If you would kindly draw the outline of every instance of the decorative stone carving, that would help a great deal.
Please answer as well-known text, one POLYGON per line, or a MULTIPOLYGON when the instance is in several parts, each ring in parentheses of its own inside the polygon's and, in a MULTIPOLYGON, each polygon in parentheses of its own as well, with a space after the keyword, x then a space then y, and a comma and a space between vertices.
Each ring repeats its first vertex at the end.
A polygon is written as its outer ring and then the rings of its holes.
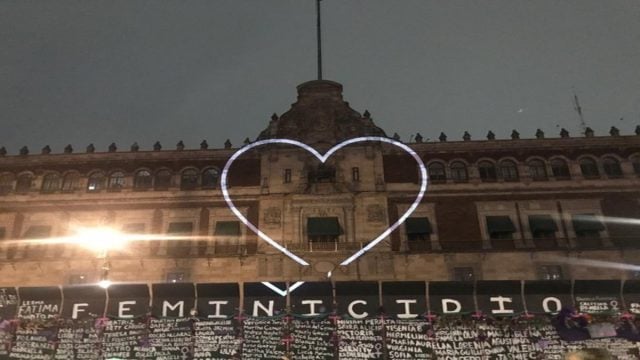
POLYGON ((487 135, 487 139, 490 140, 495 140, 496 137, 494 132, 493 131, 489 131, 487 135))
POLYGON ((267 208, 264 212, 264 220, 265 224, 270 225, 276 225, 280 226, 282 217, 282 213, 280 208, 274 207, 269 207, 271 208, 267 208))
POLYGON ((367 211, 367 221, 370 222, 384 222, 386 215, 385 209, 381 205, 375 204, 371 204, 373 205, 368 205, 366 209, 367 211))

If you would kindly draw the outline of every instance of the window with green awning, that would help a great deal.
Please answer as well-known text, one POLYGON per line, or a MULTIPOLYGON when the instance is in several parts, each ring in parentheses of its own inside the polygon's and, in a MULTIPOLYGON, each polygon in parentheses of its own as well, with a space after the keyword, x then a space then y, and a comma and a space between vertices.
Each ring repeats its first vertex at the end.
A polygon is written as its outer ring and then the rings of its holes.
POLYGON ((487 231, 491 239, 511 239, 516 229, 510 217, 508 216, 486 216, 487 231))
POLYGON ((307 219, 307 234, 311 242, 326 242, 337 241, 338 237, 343 233, 337 217, 312 217, 307 219))
POLYGON ((600 219, 593 214, 582 214, 580 215, 573 215, 572 220, 572 224, 577 238, 600 238, 600 232, 605 230, 605 226, 600 220, 600 219))
POLYGON ((557 224, 553 218, 549 215, 532 215, 528 217, 529 224, 533 238, 553 238, 558 230, 557 224))
POLYGON ((426 217, 412 217, 405 220, 405 228, 408 240, 411 241, 425 240, 429 240, 430 236, 432 232, 432 228, 429 219, 426 217))

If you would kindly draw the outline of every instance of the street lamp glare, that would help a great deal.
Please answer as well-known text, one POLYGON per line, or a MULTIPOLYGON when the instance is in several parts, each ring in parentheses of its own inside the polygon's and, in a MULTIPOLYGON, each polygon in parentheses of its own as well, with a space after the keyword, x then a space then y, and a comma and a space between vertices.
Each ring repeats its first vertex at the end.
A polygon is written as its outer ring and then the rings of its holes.
POLYGON ((109 280, 105 279, 104 280, 100 280, 98 283, 98 287, 99 286, 102 288, 107 289, 113 283, 109 280))
POLYGON ((125 246, 126 240, 122 233, 111 228, 105 227, 93 227, 91 228, 77 228, 75 232, 74 240, 77 244, 100 254, 113 250, 121 249, 125 246))

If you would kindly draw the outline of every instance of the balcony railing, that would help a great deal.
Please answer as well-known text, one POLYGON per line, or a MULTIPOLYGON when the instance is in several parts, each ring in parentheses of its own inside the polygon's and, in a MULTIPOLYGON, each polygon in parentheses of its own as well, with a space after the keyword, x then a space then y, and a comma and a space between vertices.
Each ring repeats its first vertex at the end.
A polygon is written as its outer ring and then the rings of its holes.
MULTIPOLYGON (((610 238, 534 239, 517 241, 535 246, 516 247, 513 239, 493 239, 488 242, 480 240, 442 241, 433 243, 429 240, 409 241, 399 248, 401 252, 416 253, 496 252, 543 251, 568 251, 640 249, 640 237, 612 237, 610 238)), ((258 253, 258 242, 254 239, 240 242, 188 241, 173 242, 167 241, 144 242, 132 244, 125 250, 108 252, 111 259, 123 258, 201 258, 250 256, 258 253)), ((64 244, 22 244, 18 243, 4 244, 0 240, 0 262, 27 260, 44 260, 90 258, 95 257, 95 254, 76 245, 64 244)), ((368 243, 362 242, 303 242, 285 245, 286 249, 296 252, 316 252, 321 253, 354 251, 362 248, 368 243)), ((389 249, 389 243, 379 244, 378 249, 389 249)))

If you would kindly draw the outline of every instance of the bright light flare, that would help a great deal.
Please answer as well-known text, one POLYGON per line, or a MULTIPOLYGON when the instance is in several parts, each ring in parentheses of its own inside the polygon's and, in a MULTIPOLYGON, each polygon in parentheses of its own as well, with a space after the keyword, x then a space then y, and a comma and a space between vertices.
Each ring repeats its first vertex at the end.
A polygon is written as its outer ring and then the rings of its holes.
POLYGON ((622 270, 629 271, 640 271, 640 266, 632 264, 623 263, 608 261, 599 260, 593 259, 577 258, 557 256, 549 256, 539 260, 541 262, 555 261, 556 262, 563 263, 580 266, 603 268, 622 270))
POLYGON ((75 229, 76 235, 69 238, 71 242, 86 248, 95 252, 102 256, 106 256, 107 251, 124 249, 127 242, 127 237, 123 234, 111 228, 105 227, 93 227, 89 228, 79 228, 75 229))
POLYGON ((106 289, 110 287, 112 283, 110 280, 104 279, 105 280, 101 280, 98 282, 98 286, 100 286, 102 288, 106 289))

